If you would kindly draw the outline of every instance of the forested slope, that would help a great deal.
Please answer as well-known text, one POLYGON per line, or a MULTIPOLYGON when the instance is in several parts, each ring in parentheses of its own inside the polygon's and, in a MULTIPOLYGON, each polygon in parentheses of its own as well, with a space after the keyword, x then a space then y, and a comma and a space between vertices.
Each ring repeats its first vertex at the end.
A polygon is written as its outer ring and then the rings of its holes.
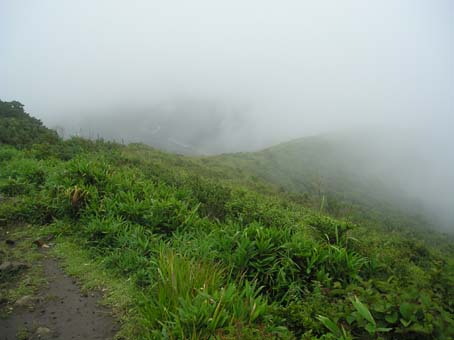
POLYGON ((31 116, 24 111, 22 104, 16 101, 8 102, 4 102, 0 100, 0 144, 10 144, 20 148, 29 145, 37 143, 55 143, 59 140, 56 132, 45 127, 41 121, 31 116))

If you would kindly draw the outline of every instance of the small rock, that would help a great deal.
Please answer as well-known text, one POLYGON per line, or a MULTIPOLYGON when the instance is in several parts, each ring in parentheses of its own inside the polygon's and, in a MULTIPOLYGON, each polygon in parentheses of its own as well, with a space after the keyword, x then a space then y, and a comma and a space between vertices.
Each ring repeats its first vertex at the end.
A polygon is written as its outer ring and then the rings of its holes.
POLYGON ((34 335, 35 335, 37 339, 43 339, 50 338, 51 334, 52 333, 50 329, 46 327, 38 327, 34 335))
POLYGON ((25 307, 33 305, 34 301, 34 299, 33 297, 29 295, 26 295, 22 297, 15 302, 15 306, 21 307, 25 307))
POLYGON ((50 247, 49 244, 48 244, 42 239, 37 239, 32 243, 34 244, 40 248, 48 248, 50 247))
POLYGON ((0 273, 10 273, 15 272, 28 268, 28 266, 27 264, 15 261, 4 261, 0 266, 0 273))
POLYGON ((33 244, 38 245, 36 246, 41 247, 45 244, 44 240, 40 239, 37 239, 33 241, 33 244))

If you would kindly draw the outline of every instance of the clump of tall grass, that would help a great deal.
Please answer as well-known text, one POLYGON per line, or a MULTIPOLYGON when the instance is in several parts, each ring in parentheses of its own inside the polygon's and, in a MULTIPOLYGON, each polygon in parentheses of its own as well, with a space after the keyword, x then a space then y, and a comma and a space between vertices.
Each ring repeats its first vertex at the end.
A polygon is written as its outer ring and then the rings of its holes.
POLYGON ((156 263, 156 281, 150 290, 144 294, 142 308, 143 326, 151 330, 154 337, 159 338, 182 339, 207 339, 216 335, 234 333, 237 328, 266 333, 266 321, 270 317, 269 312, 270 308, 265 298, 260 295, 260 288, 253 283, 246 281, 238 283, 231 282, 227 283, 225 271, 218 265, 208 262, 186 258, 164 245, 160 250, 156 263))

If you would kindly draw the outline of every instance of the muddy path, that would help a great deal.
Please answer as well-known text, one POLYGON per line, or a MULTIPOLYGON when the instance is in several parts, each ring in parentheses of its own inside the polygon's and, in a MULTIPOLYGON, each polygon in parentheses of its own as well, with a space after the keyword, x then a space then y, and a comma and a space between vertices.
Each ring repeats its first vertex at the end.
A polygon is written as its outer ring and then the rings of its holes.
MULTIPOLYGON (((13 302, 9 301, 8 307, 10 311, 9 315, 0 317, 0 340, 31 339, 82 339, 86 340, 99 339, 113 339, 118 330, 118 324, 109 309, 98 304, 103 296, 98 292, 82 292, 76 280, 66 275, 59 266, 58 262, 44 251, 38 262, 26 264, 18 261, 6 261, 4 255, 0 265, 0 271, 16 270, 27 271, 32 266, 41 266, 45 283, 33 294, 22 296, 13 302)), ((11 281, 24 279, 24 275, 17 272, 10 276, 11 281)), ((19 282, 8 282, 13 285, 19 282)), ((5 242, 4 238, 0 242, 5 242)))

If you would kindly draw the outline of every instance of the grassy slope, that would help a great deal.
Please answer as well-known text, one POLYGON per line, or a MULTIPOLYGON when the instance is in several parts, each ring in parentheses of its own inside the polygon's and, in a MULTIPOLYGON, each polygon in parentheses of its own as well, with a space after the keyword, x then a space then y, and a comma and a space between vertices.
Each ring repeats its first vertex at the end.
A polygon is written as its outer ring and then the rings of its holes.
POLYGON ((209 159, 209 165, 223 166, 230 169, 230 173, 234 173, 237 168, 248 174, 250 178, 257 178, 273 185, 281 191, 287 193, 288 198, 299 201, 312 208, 340 218, 345 218, 364 224, 386 230, 397 230, 411 234, 418 233, 420 238, 426 233, 427 229, 436 229, 436 222, 422 215, 418 208, 418 204, 400 193, 391 185, 372 173, 364 152, 354 148, 349 141, 342 137, 330 136, 318 136, 305 138, 285 143, 254 153, 247 153, 227 154, 213 157, 209 159))
MULTIPOLYGON (((109 303, 120 305, 127 321, 125 335, 130 338, 206 338, 215 335, 221 338, 329 338, 372 337, 379 334, 385 338, 447 338, 454 332, 452 287, 454 280, 452 243, 433 234, 441 246, 436 249, 410 236, 405 227, 395 228, 380 220, 383 213, 365 209, 355 217, 359 226, 321 214, 317 191, 308 190, 305 195, 290 194, 280 187, 289 174, 277 165, 290 163, 293 151, 275 149, 270 160, 269 152, 206 158, 190 158, 164 153, 142 145, 121 146, 113 144, 75 139, 50 145, 34 145, 22 152, 10 147, 0 147, 0 191, 7 197, 0 207, 0 217, 11 223, 22 219, 58 235, 60 256, 79 259, 94 258, 87 281, 94 282, 96 277, 107 277, 101 283, 114 291, 109 303), (281 171, 274 179, 269 177, 276 167, 281 171), (355 302, 356 295, 363 304, 355 302)), ((413 218, 397 214, 395 226, 413 218)), ((78 272, 74 260, 71 271, 78 272)))

